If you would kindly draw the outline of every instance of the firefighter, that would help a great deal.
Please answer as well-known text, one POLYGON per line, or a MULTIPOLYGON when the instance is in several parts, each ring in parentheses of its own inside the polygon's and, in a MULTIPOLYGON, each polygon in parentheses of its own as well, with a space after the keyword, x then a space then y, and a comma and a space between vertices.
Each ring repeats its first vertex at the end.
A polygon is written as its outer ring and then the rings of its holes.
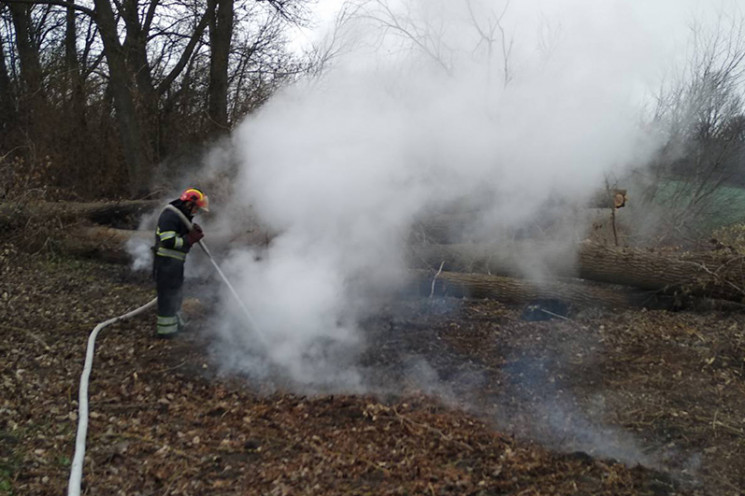
POLYGON ((186 257, 192 246, 204 237, 201 227, 191 220, 199 210, 209 211, 209 201, 207 196, 197 188, 187 188, 179 198, 169 203, 159 216, 155 236, 153 275, 156 283, 157 293, 157 327, 156 336, 162 338, 171 338, 183 329, 184 324, 180 312, 182 301, 182 287, 184 279, 184 264, 186 257))

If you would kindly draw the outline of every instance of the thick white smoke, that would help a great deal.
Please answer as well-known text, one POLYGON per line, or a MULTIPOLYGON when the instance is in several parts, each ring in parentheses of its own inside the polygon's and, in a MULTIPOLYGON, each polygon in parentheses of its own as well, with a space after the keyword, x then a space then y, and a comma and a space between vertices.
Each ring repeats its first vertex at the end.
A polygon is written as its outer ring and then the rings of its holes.
POLYGON ((241 167, 236 188, 239 206, 250 206, 263 223, 278 234, 266 249, 236 250, 226 264, 257 325, 249 330, 237 311, 219 327, 225 364, 264 377, 269 367, 298 384, 320 388, 362 389, 365 381, 353 364, 365 341, 357 324, 361 315, 374 311, 378 297, 394 290, 406 280, 405 247, 412 223, 426 214, 465 204, 479 208, 468 226, 486 240, 502 229, 519 226, 541 215, 547 199, 559 196, 581 200, 603 186, 605 176, 620 174, 627 166, 643 164, 658 144, 641 126, 642 91, 656 76, 662 60, 670 55, 669 41, 651 30, 651 20, 624 2, 514 2, 505 9, 505 2, 418 1, 399 3, 368 2, 339 32, 344 48, 320 78, 298 83, 278 94, 237 129, 233 140, 241 167))

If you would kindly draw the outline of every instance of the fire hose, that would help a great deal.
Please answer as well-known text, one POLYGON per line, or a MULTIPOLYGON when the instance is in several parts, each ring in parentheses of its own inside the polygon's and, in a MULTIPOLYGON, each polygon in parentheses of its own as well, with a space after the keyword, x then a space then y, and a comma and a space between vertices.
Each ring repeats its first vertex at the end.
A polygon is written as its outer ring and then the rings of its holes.
POLYGON ((68 488, 68 496, 78 496, 80 492, 83 465, 85 453, 85 444, 87 432, 88 420, 88 385, 92 364, 95 345, 95 340, 99 332, 105 327, 118 321, 127 319, 135 316, 143 312, 157 303, 157 297, 146 304, 128 313, 108 320, 98 324, 90 334, 88 341, 85 363, 80 382, 79 398, 78 428, 76 437, 75 452, 71 467, 71 471, 68 488))
MULTIPOLYGON (((157 297, 144 305, 123 315, 99 323, 93 330, 89 336, 84 367, 81 377, 79 391, 79 402, 78 425, 74 456, 71 466, 71 470, 68 487, 68 496, 79 496, 81 486, 88 422, 88 385, 92 366, 96 337, 102 329, 113 323, 126 320, 135 316, 154 306, 157 302, 157 297)), ((250 313, 240 297, 217 263, 204 242, 201 239, 198 243, 210 260, 218 273, 238 302, 253 329, 258 329, 250 313)), ((192 224, 187 220, 186 224, 191 231, 192 224)))

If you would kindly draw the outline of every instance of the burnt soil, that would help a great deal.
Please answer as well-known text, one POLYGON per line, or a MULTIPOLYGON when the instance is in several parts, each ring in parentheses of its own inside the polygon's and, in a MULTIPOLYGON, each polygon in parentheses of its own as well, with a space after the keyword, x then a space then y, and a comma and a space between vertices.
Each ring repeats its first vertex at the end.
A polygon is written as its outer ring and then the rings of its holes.
MULTIPOLYGON (((388 305, 363 323, 368 346, 360 359, 366 368, 377 371, 375 394, 297 394, 224 372, 211 350, 211 317, 202 309, 189 334, 167 341, 152 338, 154 311, 105 329, 98 339, 90 389, 90 417, 82 492, 92 495, 315 494, 600 495, 742 494, 745 483, 745 317, 742 313, 575 309, 568 317, 536 322, 521 320, 522 309, 491 301, 409 298, 388 305)), ((11 244, 0 246, 0 494, 57 495, 66 492, 77 424, 77 394, 88 336, 97 323, 140 306, 155 296, 147 274, 131 272, 127 267, 50 255, 22 253, 11 244)))

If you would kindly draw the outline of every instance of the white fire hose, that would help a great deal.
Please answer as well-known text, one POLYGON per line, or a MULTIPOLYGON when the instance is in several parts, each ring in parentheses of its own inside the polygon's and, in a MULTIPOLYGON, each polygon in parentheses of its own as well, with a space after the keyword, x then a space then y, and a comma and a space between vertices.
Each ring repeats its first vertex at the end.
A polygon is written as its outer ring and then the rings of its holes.
MULTIPOLYGON (((79 391, 79 399, 78 428, 76 437, 75 452, 71 468, 68 489, 68 496, 80 496, 82 473, 85 454, 85 446, 88 423, 88 385, 92 366, 96 337, 103 328, 118 321, 126 320, 135 316, 154 306, 157 302, 157 297, 146 304, 130 312, 103 322, 97 325, 89 336, 84 367, 81 377, 79 391)), ((253 318, 240 297, 220 268, 205 244, 201 239, 199 244, 209 258, 216 270, 240 305, 253 329, 257 330, 253 318)), ((192 225, 187 219, 186 223, 191 231, 192 225)))
POLYGON ((143 312, 157 303, 157 297, 146 304, 128 313, 108 320, 97 325, 89 336, 84 368, 81 377, 79 391, 79 402, 78 425, 75 448, 75 452, 71 468, 71 472, 69 480, 68 491, 68 496, 78 496, 80 492, 83 465, 85 453, 85 444, 87 432, 88 420, 88 385, 93 359, 95 344, 95 340, 99 332, 105 327, 118 321, 127 319, 135 316, 143 312))

